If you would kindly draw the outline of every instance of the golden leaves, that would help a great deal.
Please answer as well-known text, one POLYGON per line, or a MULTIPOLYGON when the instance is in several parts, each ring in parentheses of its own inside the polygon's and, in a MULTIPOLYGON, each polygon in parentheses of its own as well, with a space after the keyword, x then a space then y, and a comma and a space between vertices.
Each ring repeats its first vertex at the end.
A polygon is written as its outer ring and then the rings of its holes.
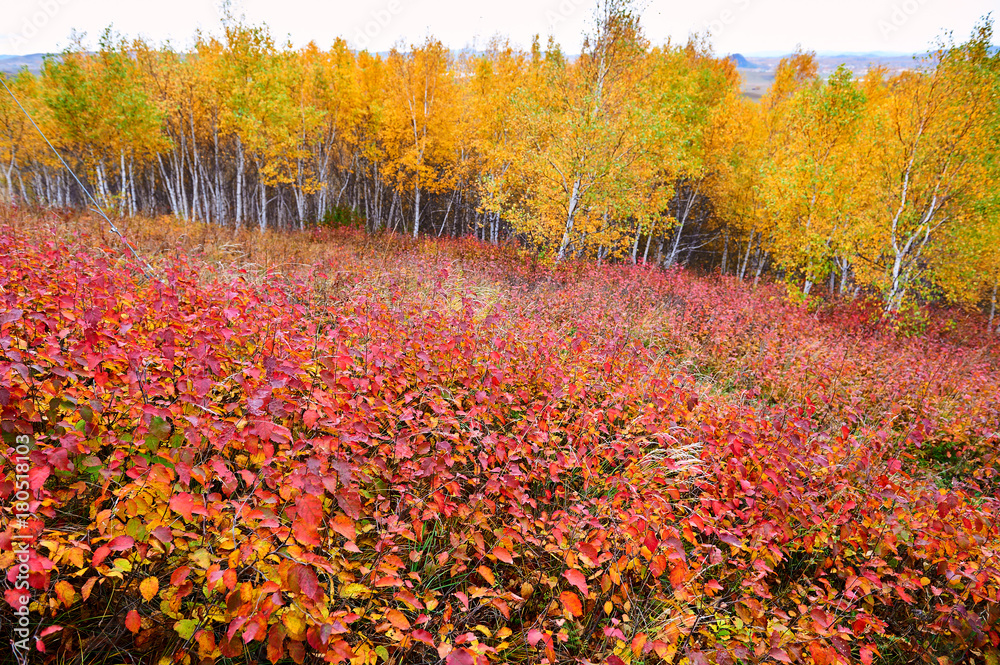
POLYGON ((147 601, 151 601, 157 594, 159 590, 159 580, 155 577, 148 577, 141 582, 139 586, 142 597, 147 601))

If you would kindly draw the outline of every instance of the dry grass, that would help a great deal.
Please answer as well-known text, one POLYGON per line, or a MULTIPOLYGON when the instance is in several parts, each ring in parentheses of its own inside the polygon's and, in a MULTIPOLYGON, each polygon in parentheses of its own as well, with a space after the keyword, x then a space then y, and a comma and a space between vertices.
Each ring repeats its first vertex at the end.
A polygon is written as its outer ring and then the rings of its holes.
MULTIPOLYGON (((195 258, 216 272, 215 278, 237 273, 246 277, 252 275, 296 275, 345 253, 357 256, 376 252, 376 246, 362 234, 351 231, 260 231, 255 228, 236 229, 210 224, 183 220, 171 216, 118 218, 116 223, 141 256, 155 268, 171 261, 195 258)), ((58 238, 71 241, 84 236, 93 238, 100 243, 99 249, 115 262, 125 259, 125 248, 101 218, 89 213, 47 211, 40 213, 0 206, 0 224, 9 225, 15 229, 48 229, 58 238)))

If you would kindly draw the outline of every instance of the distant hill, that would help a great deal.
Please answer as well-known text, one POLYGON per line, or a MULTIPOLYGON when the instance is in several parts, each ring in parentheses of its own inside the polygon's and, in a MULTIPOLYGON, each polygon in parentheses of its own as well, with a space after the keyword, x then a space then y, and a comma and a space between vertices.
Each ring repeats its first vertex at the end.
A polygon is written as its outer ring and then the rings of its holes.
MULTIPOLYGON (((823 53, 817 54, 816 61, 820 75, 832 73, 838 66, 843 65, 858 75, 862 74, 872 66, 881 66, 886 68, 891 72, 895 72, 905 69, 914 69, 920 66, 920 60, 921 54, 900 54, 873 52, 871 53, 823 53)), ((753 56, 758 68, 765 70, 774 70, 782 58, 790 56, 790 54, 767 56, 759 55, 753 56)))
POLYGON ((39 74, 42 68, 44 57, 48 54, 39 53, 34 54, 22 55, 0 55, 0 72, 9 75, 15 75, 21 71, 25 67, 34 74, 39 74))
MULTIPOLYGON (((869 53, 819 53, 816 58, 817 69, 820 76, 825 78, 832 74, 842 64, 857 77, 863 76, 866 71, 873 66, 884 67, 891 74, 906 70, 916 69, 923 66, 919 54, 902 54, 883 52, 869 53)), ((753 67, 746 67, 737 62, 742 78, 741 92, 750 99, 758 100, 765 94, 774 80, 775 72, 781 59, 792 54, 753 54, 753 67)), ((737 54, 729 57, 734 60, 738 57, 745 61, 745 57, 737 54)))
POLYGON ((728 56, 729 60, 733 61, 737 68, 744 69, 756 69, 758 66, 745 58, 742 54, 736 53, 728 56))

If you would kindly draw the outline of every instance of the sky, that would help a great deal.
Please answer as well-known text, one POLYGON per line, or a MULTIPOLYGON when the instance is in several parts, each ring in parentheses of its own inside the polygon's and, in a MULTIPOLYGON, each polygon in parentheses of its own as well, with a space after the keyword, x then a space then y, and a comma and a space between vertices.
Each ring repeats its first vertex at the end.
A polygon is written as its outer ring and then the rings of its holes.
MULTIPOLYGON (((798 46, 821 53, 922 52, 944 31, 952 30, 957 41, 965 41, 979 17, 1000 10, 1000 0, 646 0, 641 5, 644 32, 652 43, 685 42, 690 34, 709 32, 716 54, 774 55, 792 52, 798 46)), ((553 35, 567 53, 579 52, 584 32, 592 22, 595 0, 496 0, 485 2, 446 0, 232 0, 234 12, 254 24, 266 24, 277 42, 302 46, 312 40, 325 49, 340 35, 354 48, 378 51, 421 42, 431 35, 453 49, 483 47, 493 35, 502 34, 526 49, 534 34, 553 35)), ((0 14, 0 54, 23 54, 60 51, 68 45, 73 31, 85 33, 84 43, 93 47, 108 25, 124 36, 143 36, 157 44, 169 40, 177 50, 190 47, 196 30, 219 34, 223 12, 220 0, 2 0, 4 7, 0 14)))

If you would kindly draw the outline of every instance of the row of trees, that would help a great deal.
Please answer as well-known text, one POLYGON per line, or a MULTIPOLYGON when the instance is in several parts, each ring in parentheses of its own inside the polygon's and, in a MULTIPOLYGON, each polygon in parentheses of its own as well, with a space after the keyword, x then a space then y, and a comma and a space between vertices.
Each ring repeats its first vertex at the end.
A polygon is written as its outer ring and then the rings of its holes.
MULTIPOLYGON (((773 87, 759 104, 740 96, 738 74, 729 60, 714 57, 707 42, 654 46, 644 37, 635 12, 623 0, 604 0, 579 57, 567 57, 553 40, 524 52, 496 37, 485 52, 455 54, 434 40, 383 56, 351 51, 342 39, 327 50, 276 45, 266 29, 228 19, 221 37, 201 35, 187 54, 106 33, 94 54, 78 46, 47 60, 40 77, 24 72, 6 82, 104 204, 121 215, 168 213, 208 223, 288 228, 345 219, 362 219, 369 230, 441 235, 468 235, 495 243, 513 236, 559 260, 571 257, 661 264, 695 263, 754 280, 769 270, 796 281, 807 294, 820 284, 836 294, 865 290, 881 295, 888 311, 897 310, 910 295, 995 305, 1000 272, 998 189, 1000 170, 1000 62, 987 18, 964 44, 944 43, 915 70, 892 74, 875 68, 858 80, 846 68, 821 78, 813 55, 799 52, 781 63, 773 87)), ((74 206, 84 202, 67 174, 8 96, 0 100, 0 195, 12 202, 74 206)))

